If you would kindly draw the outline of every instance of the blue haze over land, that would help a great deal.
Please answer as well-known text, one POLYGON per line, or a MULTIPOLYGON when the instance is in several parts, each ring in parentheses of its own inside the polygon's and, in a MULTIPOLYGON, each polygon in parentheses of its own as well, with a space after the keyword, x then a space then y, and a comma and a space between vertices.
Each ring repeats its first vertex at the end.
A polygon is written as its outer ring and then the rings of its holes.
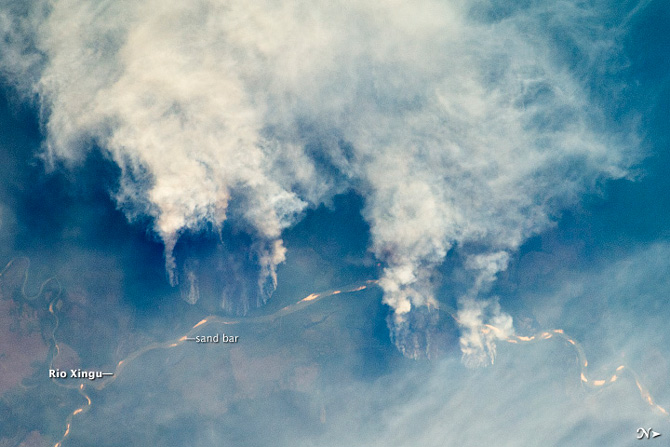
MULTIPOLYGON (((670 408, 670 328, 670 176, 670 4, 655 0, 638 2, 518 2, 410 2, 344 4, 339 12, 325 2, 245 5, 202 2, 190 9, 167 2, 55 2, 0 2, 2 101, 0 105, 0 261, 29 258, 27 295, 36 294, 42 282, 55 275, 62 287, 60 325, 53 336, 75 353, 64 364, 107 369, 142 346, 179 337, 208 314, 243 319, 238 326, 207 330, 240 334, 238 347, 188 345, 148 352, 134 361, 112 386, 91 393, 92 406, 75 418, 63 446, 173 445, 178 446, 435 446, 630 445, 639 426, 670 434, 670 418, 646 401, 636 379, 660 407, 670 408), (359 285, 373 278, 380 286, 326 298, 293 314, 258 324, 244 319, 273 314, 313 293, 359 285), (584 371, 573 346, 559 339, 512 345, 506 339, 560 328, 580 343, 589 364, 584 371), (585 386, 579 374, 587 372, 589 380, 609 379, 621 364, 631 371, 599 389, 585 386)), ((27 373, 29 386, 3 391, 1 408, 12 415, 0 426, 0 445, 53 445, 61 439, 68 414, 82 404, 82 397, 45 381, 49 355, 27 373)), ((40 318, 35 334, 48 345, 52 318, 38 299, 28 303, 40 318)))

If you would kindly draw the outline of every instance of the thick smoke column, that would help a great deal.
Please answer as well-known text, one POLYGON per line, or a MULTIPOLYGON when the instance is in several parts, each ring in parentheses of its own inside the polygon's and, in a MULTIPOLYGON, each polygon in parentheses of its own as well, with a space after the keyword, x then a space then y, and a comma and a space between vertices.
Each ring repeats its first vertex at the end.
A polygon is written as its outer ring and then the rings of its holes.
MULTIPOLYGON (((603 114, 590 102, 588 90, 553 44, 551 32, 572 39, 585 67, 606 60, 613 41, 601 29, 597 41, 588 21, 596 12, 565 4, 541 3, 494 18, 479 3, 422 1, 403 2, 334 1, 109 1, 63 0, 49 3, 34 2, 25 12, 5 4, 0 24, 9 44, 2 54, 5 75, 30 94, 36 94, 44 111, 47 140, 46 157, 55 165, 77 163, 93 145, 101 146, 122 169, 122 183, 116 199, 130 219, 143 215, 152 217, 155 231, 165 244, 167 270, 176 281, 174 250, 181 236, 210 226, 219 230, 225 222, 251 236, 258 273, 258 294, 265 297, 276 283, 276 267, 285 257, 281 231, 295 223, 303 211, 351 188, 365 198, 364 218, 371 224, 373 253, 386 265, 381 282, 385 302, 393 309, 390 324, 393 338, 407 356, 426 356, 426 348, 415 331, 413 315, 428 315, 437 302, 430 276, 452 248, 472 244, 479 247, 476 253, 462 252, 476 280, 461 301, 462 346, 467 364, 479 364, 494 355, 496 335, 485 335, 481 330, 488 322, 511 334, 511 319, 481 296, 525 238, 549 226, 553 215, 604 179, 625 176, 636 146, 605 132, 603 114)), ((198 299, 197 270, 185 272, 189 301, 198 299)), ((430 317, 422 318, 421 330, 430 325, 430 317)))

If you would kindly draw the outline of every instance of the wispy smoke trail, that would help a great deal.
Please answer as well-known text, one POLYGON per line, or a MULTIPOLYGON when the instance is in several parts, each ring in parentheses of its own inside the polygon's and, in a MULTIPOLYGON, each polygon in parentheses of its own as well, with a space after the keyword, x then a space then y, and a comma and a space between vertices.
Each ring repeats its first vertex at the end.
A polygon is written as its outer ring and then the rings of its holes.
MULTIPOLYGON (((393 338, 407 356, 426 356, 425 345, 413 335, 416 309, 423 314, 436 304, 431 275, 452 248, 474 243, 482 249, 465 261, 478 279, 461 301, 462 345, 467 364, 493 356, 495 336, 482 336, 483 324, 494 322, 511 331, 511 320, 493 303, 479 297, 525 238, 547 227, 555 214, 603 179, 624 177, 635 153, 635 144, 606 131, 602 112, 593 105, 580 75, 555 48, 556 35, 574 39, 582 70, 606 60, 613 41, 603 29, 594 39, 594 13, 571 5, 538 4, 493 19, 479 3, 422 1, 383 3, 360 1, 124 1, 63 0, 46 4, 36 2, 23 12, 6 3, 0 21, 9 45, 2 53, 5 76, 37 95, 44 111, 47 139, 46 157, 54 163, 76 163, 96 143, 123 169, 121 188, 115 198, 130 217, 151 216, 155 231, 165 243, 167 270, 176 283, 174 250, 181 235, 206 227, 221 228, 225 221, 250 235, 259 276, 257 294, 266 297, 276 283, 276 266, 285 260, 282 231, 296 222, 303 211, 351 188, 365 198, 364 217, 371 226, 373 252, 385 265, 381 286, 393 314, 390 319, 393 338)), ((197 300, 197 271, 185 271, 187 300, 197 300)), ((429 326, 430 318, 420 318, 422 330, 429 326)))

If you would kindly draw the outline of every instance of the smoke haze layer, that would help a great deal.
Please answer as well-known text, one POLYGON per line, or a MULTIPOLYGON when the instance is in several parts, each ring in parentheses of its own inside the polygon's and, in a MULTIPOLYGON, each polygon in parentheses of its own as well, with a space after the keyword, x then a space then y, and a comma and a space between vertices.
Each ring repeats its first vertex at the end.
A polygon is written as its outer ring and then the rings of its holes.
POLYGON ((121 169, 121 182, 113 197, 130 221, 146 217, 165 247, 166 268, 172 284, 181 283, 186 301, 197 302, 202 267, 188 251, 178 260, 180 238, 210 232, 214 263, 229 259, 232 273, 224 281, 241 281, 242 286, 217 285, 207 288, 220 295, 222 308, 238 314, 263 303, 277 286, 277 267, 287 256, 281 233, 295 224, 308 209, 330 203, 335 195, 352 190, 364 199, 363 217, 370 226, 372 252, 384 267, 380 284, 392 313, 388 321, 393 339, 405 356, 420 357, 428 354, 431 309, 439 306, 433 275, 455 246, 473 278, 460 300, 461 345, 466 365, 479 365, 494 360, 496 338, 513 334, 512 320, 488 294, 496 275, 507 268, 509 257, 527 238, 550 226, 556 215, 607 179, 624 178, 640 153, 634 127, 613 123, 602 97, 618 86, 602 81, 623 64, 615 57, 620 29, 603 27, 601 11, 585 4, 534 2, 520 10, 504 10, 476 2, 392 1, 382 5, 369 1, 262 2, 82 1, 65 0, 2 7, 0 26, 8 45, 2 51, 3 72, 23 93, 36 98, 42 110, 46 140, 43 156, 53 168, 76 166, 97 146, 121 169), (238 251, 225 244, 224 230, 247 237, 238 251), (481 327, 489 322, 505 330, 483 338, 481 327))

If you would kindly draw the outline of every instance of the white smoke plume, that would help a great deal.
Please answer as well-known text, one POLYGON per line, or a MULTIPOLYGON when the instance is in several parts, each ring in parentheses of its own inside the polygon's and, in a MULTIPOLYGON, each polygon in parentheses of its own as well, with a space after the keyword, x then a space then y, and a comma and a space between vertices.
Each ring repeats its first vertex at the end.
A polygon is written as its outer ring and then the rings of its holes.
POLYGON ((486 293, 495 280, 497 273, 506 270, 509 260, 509 256, 505 251, 483 255, 474 255, 467 258, 466 267, 477 273, 472 286, 466 295, 461 298, 457 319, 461 329, 460 345, 464 363, 470 367, 483 366, 488 363, 493 363, 496 355, 496 341, 505 339, 514 334, 513 322, 511 316, 502 312, 499 303, 493 299, 489 300, 475 299, 481 294, 486 293))
MULTIPOLYGON (((196 231, 207 224, 219 229, 226 220, 258 240, 259 284, 276 283, 276 266, 285 259, 281 232, 294 223, 306 208, 314 207, 346 189, 354 189, 365 198, 364 217, 371 226, 373 252, 386 265, 381 283, 385 301, 393 310, 391 330, 400 345, 413 328, 409 317, 415 309, 431 309, 437 302, 430 276, 452 248, 474 243, 483 250, 467 263, 479 278, 461 304, 462 346, 468 364, 493 357, 495 337, 482 334, 486 323, 511 332, 511 321, 496 305, 478 296, 507 264, 507 256, 529 236, 549 226, 553 216, 603 179, 624 177, 635 156, 635 143, 606 131, 602 111, 592 103, 582 75, 591 65, 606 62, 613 43, 605 29, 597 30, 597 14, 580 4, 531 2, 529 7, 492 18, 481 3, 464 1, 334 1, 138 0, 128 1, 61 0, 28 4, 20 12, 8 2, 2 6, 0 23, 10 45, 2 53, 5 76, 38 97, 43 110, 47 137, 46 157, 55 165, 77 163, 94 144, 104 149, 124 172, 117 199, 130 218, 148 214, 165 246, 167 271, 174 275, 173 249, 183 232, 196 231), (575 69, 557 49, 555 34, 574 41, 582 66, 575 69)), ((408 356, 422 356, 422 345, 400 347, 408 356)))

